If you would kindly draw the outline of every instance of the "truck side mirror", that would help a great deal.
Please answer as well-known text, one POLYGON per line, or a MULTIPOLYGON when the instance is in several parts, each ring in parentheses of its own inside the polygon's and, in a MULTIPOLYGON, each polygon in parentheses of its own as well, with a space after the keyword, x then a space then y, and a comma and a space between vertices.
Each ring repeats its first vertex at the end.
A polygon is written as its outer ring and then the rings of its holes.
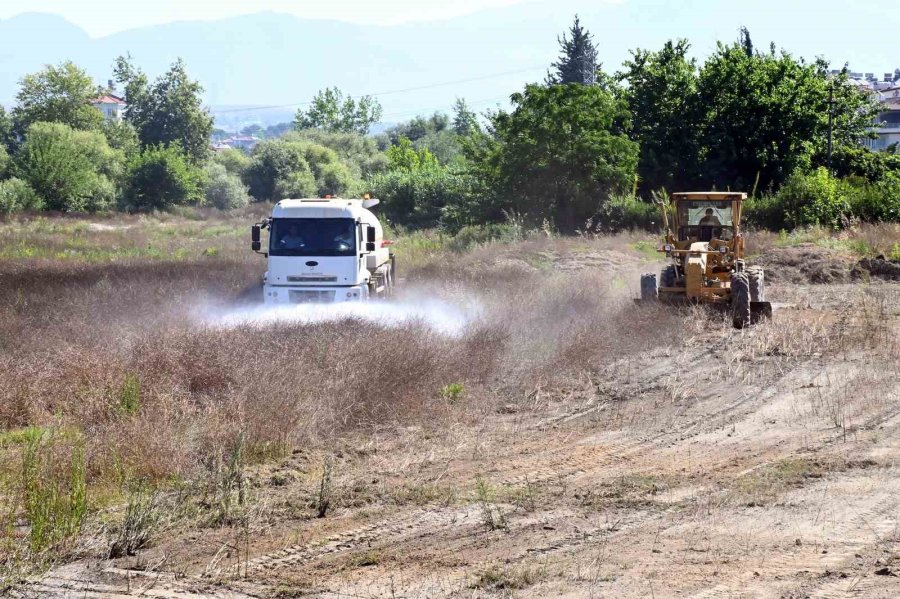
POLYGON ((369 252, 374 252, 376 249, 376 244, 373 242, 367 242, 366 245, 366 251, 369 252))
POLYGON ((251 249, 256 252, 260 251, 261 247, 261 243, 260 238, 261 238, 260 227, 259 225, 253 225, 251 229, 251 249))
POLYGON ((372 243, 376 242, 376 230, 374 226, 368 225, 367 228, 367 242, 372 243))

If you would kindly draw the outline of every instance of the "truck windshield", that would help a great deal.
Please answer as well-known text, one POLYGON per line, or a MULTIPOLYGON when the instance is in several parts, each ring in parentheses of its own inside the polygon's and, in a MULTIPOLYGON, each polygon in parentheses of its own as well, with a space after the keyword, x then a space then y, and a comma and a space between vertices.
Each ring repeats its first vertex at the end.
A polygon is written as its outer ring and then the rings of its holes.
POLYGON ((351 219, 311 218, 285 218, 273 220, 270 226, 270 256, 352 256, 356 255, 357 229, 355 221, 351 219))

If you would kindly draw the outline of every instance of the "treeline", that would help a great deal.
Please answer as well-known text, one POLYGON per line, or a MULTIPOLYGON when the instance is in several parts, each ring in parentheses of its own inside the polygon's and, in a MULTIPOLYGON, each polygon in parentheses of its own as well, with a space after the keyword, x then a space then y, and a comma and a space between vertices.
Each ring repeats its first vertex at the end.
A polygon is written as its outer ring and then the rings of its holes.
POLYGON ((634 50, 618 72, 605 72, 592 37, 577 19, 560 41, 561 53, 544 80, 511 95, 511 109, 491 111, 479 117, 459 98, 451 113, 417 117, 374 136, 368 131, 383 115, 374 97, 350 98, 334 87, 321 91, 290 125, 271 128, 252 152, 209 150, 214 123, 200 101, 201 86, 188 77, 181 61, 153 82, 125 57, 116 61, 115 75, 128 105, 123 122, 106 123, 89 101, 100 93, 78 67, 68 62, 25 77, 11 114, 0 113, 0 211, 48 209, 70 211, 163 210, 175 205, 208 204, 226 210, 252 202, 321 195, 352 196, 368 192, 382 199, 382 211, 393 224, 414 228, 439 226, 452 231, 511 218, 568 232, 588 226, 602 231, 647 226, 658 220, 650 198, 675 190, 698 189, 741 190, 751 194, 746 217, 756 225, 779 229, 812 224, 840 227, 854 220, 900 220, 900 154, 868 151, 860 143, 870 132, 878 105, 849 82, 847 70, 831 75, 824 60, 809 62, 773 47, 758 50, 745 29, 734 43, 721 43, 702 63, 690 57, 688 41, 669 41, 660 50, 634 50))

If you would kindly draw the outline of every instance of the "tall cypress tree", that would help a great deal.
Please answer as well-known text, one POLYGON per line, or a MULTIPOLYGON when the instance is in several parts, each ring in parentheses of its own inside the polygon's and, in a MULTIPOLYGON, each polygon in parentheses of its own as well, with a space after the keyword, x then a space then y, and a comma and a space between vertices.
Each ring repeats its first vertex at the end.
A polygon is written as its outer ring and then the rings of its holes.
POLYGON ((558 39, 561 49, 560 59, 551 65, 557 72, 548 74, 548 84, 559 84, 576 83, 590 85, 597 83, 601 65, 597 62, 597 50, 593 43, 591 33, 581 26, 577 13, 574 22, 569 31, 569 36, 564 35, 558 39))

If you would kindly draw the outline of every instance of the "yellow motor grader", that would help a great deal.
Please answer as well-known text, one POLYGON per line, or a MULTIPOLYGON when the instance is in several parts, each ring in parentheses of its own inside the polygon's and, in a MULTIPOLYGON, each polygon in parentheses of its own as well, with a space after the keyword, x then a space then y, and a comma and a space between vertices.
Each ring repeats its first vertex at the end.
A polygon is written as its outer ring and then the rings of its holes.
POLYGON ((734 326, 741 328, 763 317, 771 317, 771 304, 765 300, 764 273, 762 267, 746 267, 744 259, 744 238, 740 227, 742 203, 748 197, 743 193, 719 192, 672 193, 671 206, 661 205, 665 230, 664 245, 659 249, 671 262, 662 271, 659 277, 655 274, 644 274, 641 278, 641 301, 694 302, 708 304, 729 310, 734 326), (670 223, 670 211, 674 222, 670 223))

